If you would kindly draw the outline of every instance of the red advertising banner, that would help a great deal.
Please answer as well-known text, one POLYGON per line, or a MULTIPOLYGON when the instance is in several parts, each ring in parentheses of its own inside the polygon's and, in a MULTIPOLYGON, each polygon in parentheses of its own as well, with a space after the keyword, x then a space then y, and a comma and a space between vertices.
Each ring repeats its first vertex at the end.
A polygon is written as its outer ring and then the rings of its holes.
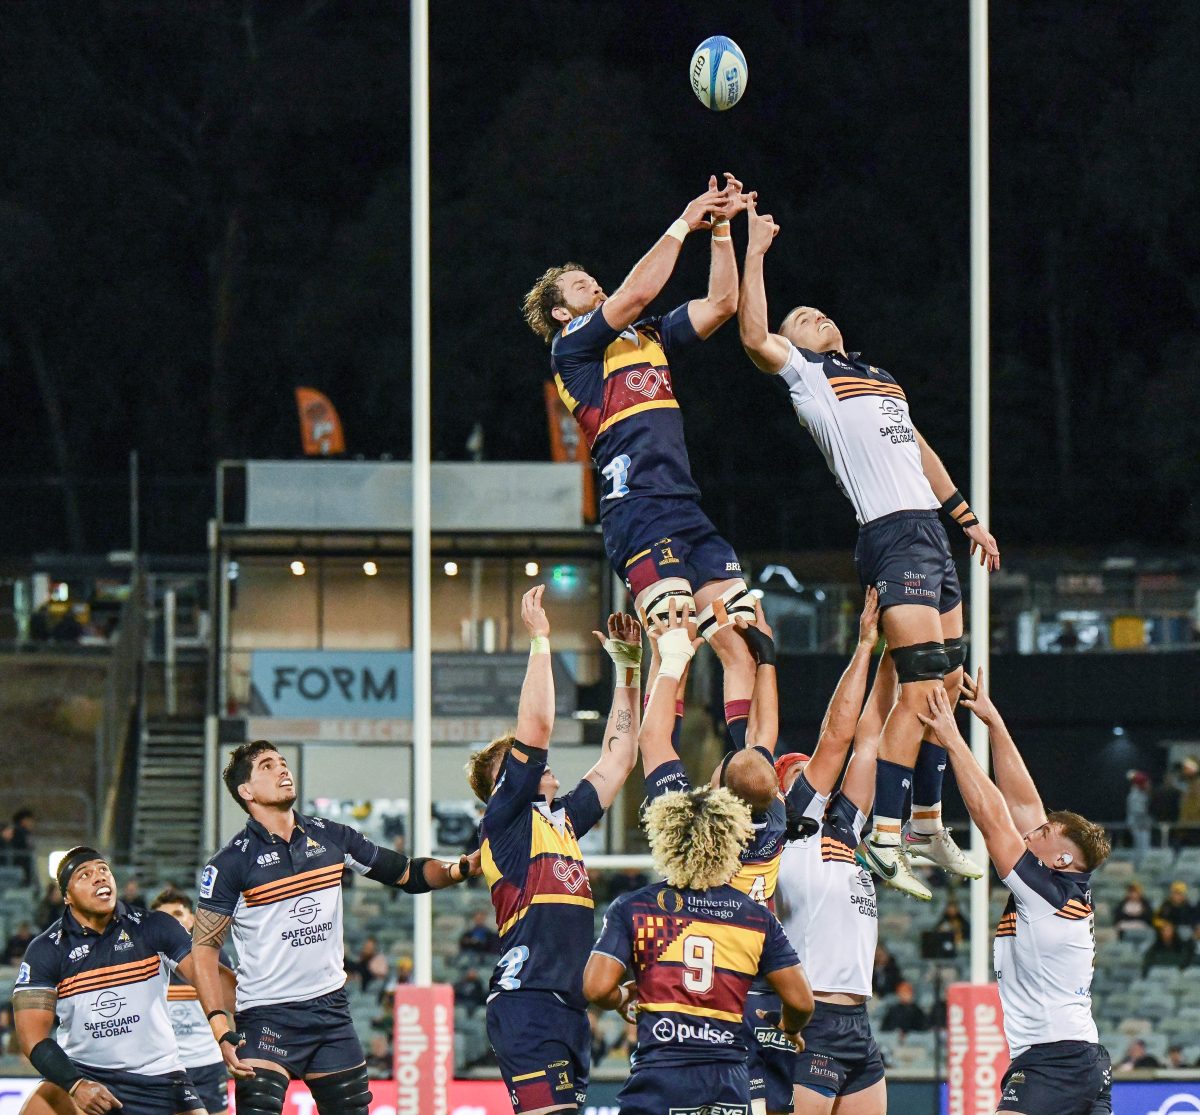
POLYGON ((452 987, 443 984, 426 987, 403 985, 396 986, 394 997, 394 1077, 396 1092, 395 1115, 450 1115, 450 1093, 454 1072, 454 1004, 452 987))
POLYGON ((999 1100, 1001 1079, 1009 1064, 1009 1053, 1003 1030, 1002 1014, 997 985, 958 983, 949 986, 947 998, 948 1115, 993 1115, 999 1100))

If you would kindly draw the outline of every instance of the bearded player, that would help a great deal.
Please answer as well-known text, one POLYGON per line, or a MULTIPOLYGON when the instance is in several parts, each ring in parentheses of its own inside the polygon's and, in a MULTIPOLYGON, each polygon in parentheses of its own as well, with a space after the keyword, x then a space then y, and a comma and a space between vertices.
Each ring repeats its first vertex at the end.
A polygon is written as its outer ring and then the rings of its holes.
POLYGON ((676 362, 733 316, 737 309, 738 279, 729 221, 750 199, 734 176, 728 174, 721 190, 712 176, 708 190, 692 201, 636 265, 611 298, 581 264, 569 263, 547 270, 525 296, 523 310, 527 324, 551 346, 551 367, 560 397, 578 423, 605 484, 599 509, 606 550, 615 572, 627 583, 643 621, 665 620, 671 598, 688 601, 700 632, 720 657, 724 673, 725 717, 732 745, 743 746, 756 663, 733 627, 738 614, 752 622, 755 610, 736 554, 699 507, 699 491, 691 474, 680 409, 673 390, 672 371, 676 362), (708 293, 659 316, 647 316, 648 308, 670 278, 688 235, 711 229, 711 260, 708 293))

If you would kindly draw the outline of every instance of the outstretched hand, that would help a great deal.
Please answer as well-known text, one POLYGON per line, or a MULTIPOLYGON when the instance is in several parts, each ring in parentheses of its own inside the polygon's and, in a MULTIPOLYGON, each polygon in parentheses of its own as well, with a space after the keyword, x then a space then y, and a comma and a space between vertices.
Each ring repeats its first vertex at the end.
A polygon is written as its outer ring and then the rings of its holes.
POLYGON ((640 668, 643 653, 642 642, 642 629, 636 618, 632 615, 621 613, 613 613, 608 618, 608 634, 593 629, 593 634, 615 665, 620 668, 640 668))
POLYGON ((724 217, 730 205, 730 199, 724 189, 718 189, 717 179, 714 174, 709 180, 709 189, 687 204, 681 216, 687 224, 690 231, 710 228, 713 216, 724 217))
POLYGON ((698 636, 694 618, 692 601, 688 598, 681 601, 679 597, 671 597, 667 619, 658 616, 653 617, 648 633, 658 646, 659 655, 665 653, 668 644, 682 647, 686 636, 686 643, 690 648, 688 654, 689 658, 704 640, 698 636))
POLYGON ((874 586, 869 586, 866 591, 864 604, 859 621, 859 643, 874 647, 878 639, 878 629, 880 614, 878 592, 874 586))
POLYGON ((981 566, 985 567, 989 572, 997 572, 1000 567, 1000 553, 994 536, 979 523, 963 529, 970 541, 970 553, 973 557, 978 551, 981 566))
POLYGON ((549 636, 550 628, 548 618, 542 606, 542 601, 545 589, 545 585, 536 585, 523 595, 521 603, 521 612, 522 620, 531 638, 549 636))
POLYGON ((985 685, 983 668, 980 666, 974 679, 965 673, 960 684, 960 690, 963 696, 960 703, 986 725, 999 717, 998 710, 992 701, 985 685))
POLYGON ((745 641, 757 663, 775 665, 775 646, 772 629, 765 616, 760 599, 755 598, 755 618, 752 623, 740 614, 734 617, 735 628, 745 641))
POLYGON ((933 731, 937 743, 943 747, 948 748, 957 743, 964 743, 955 721, 953 708, 943 686, 939 684, 928 696, 929 716, 918 712, 917 715, 922 724, 933 731))
POLYGON ((757 211, 757 195, 755 194, 747 204, 748 226, 749 234, 747 251, 751 253, 764 253, 769 249, 774 238, 778 235, 780 228, 769 213, 760 215, 757 211))

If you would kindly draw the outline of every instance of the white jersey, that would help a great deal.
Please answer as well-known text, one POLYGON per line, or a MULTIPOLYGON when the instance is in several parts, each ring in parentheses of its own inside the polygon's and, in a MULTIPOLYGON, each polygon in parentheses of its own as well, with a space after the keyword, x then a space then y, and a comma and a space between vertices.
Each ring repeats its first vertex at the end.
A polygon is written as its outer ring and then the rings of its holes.
POLYGON ((1003 1009, 1005 1034, 1013 1059, 1033 1045, 1070 1040, 1094 1043, 1099 1039, 1091 1008, 1091 987, 1095 955, 1094 920, 1088 874, 1056 871, 1046 867, 1028 850, 1002 882, 1012 892, 997 929, 994 945, 994 967, 1003 1009))
POLYGON ((874 954, 878 939, 876 895, 872 875, 857 864, 853 851, 861 841, 868 818, 839 791, 827 803, 810 788, 801 773, 788 796, 790 802, 802 780, 813 804, 806 812, 820 826, 809 836, 789 842, 782 853, 776 892, 776 911, 802 964, 814 992, 871 995, 874 954))
POLYGON ((792 405, 802 425, 812 434, 837 482, 852 503, 860 525, 902 510, 934 510, 940 506, 921 467, 921 457, 905 394, 890 374, 859 359, 858 354, 816 353, 789 345, 790 354, 779 374, 788 387, 792 405))

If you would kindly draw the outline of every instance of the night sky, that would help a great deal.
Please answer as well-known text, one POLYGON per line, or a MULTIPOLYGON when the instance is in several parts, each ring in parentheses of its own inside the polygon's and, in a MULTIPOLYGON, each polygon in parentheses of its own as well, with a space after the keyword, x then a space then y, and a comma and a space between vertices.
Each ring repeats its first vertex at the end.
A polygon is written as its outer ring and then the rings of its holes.
MULTIPOLYGON (((202 549, 216 459, 299 455, 294 386, 321 388, 341 411, 350 455, 406 457, 409 449, 408 7, 366 0, 253 3, 248 0, 7 0, 0 13, 0 369, 6 389, 0 452, 8 552, 119 547, 127 536, 124 472, 130 448, 142 455, 147 546, 171 553, 202 549)), ((915 421, 967 488, 969 351, 968 36, 966 0, 798 0, 742 3, 432 2, 434 442, 437 457, 462 460, 472 427, 483 425, 486 459, 546 459, 549 451, 541 392, 548 354, 519 318, 520 297, 545 266, 579 258, 611 290, 714 172, 738 173, 783 227, 766 265, 773 324, 796 302, 818 305, 837 319, 849 344, 905 386, 915 421), (725 115, 703 110, 686 81, 691 50, 710 33, 729 34, 747 55, 750 77, 744 101, 725 115)), ((992 2, 993 531, 1007 547, 1184 548, 1200 543, 1199 461, 1193 416, 1200 412, 1200 230, 1196 138, 1200 133, 1200 5, 1185 0, 992 2)), ((849 547, 854 515, 776 384, 752 370, 731 323, 673 373, 705 506, 740 550, 849 547)), ((708 250, 690 242, 657 309, 704 294, 708 250)))

